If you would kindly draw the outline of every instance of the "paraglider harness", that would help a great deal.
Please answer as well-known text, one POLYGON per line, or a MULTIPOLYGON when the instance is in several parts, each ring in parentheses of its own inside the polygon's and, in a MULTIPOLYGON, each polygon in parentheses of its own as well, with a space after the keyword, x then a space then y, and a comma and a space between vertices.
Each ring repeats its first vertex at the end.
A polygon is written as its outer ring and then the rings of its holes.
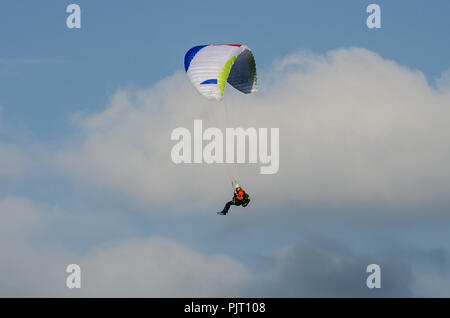
POLYGON ((246 207, 250 202, 250 197, 242 188, 240 189, 244 192, 243 197, 241 200, 239 200, 236 198, 238 194, 235 190, 235 193, 234 198, 233 198, 235 205, 242 205, 242 207, 246 207))
POLYGON ((242 206, 245 207, 250 203, 250 197, 245 191, 244 193, 244 197, 242 201, 243 201, 243 202, 242 206))

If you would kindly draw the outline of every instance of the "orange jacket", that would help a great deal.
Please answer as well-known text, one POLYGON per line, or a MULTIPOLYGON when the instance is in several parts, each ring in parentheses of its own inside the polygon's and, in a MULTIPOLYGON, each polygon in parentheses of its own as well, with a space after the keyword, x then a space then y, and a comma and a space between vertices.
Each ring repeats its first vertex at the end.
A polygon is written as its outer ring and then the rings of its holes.
POLYGON ((244 192, 245 193, 243 189, 241 188, 237 193, 236 191, 235 198, 238 200, 243 200, 244 196, 244 192))

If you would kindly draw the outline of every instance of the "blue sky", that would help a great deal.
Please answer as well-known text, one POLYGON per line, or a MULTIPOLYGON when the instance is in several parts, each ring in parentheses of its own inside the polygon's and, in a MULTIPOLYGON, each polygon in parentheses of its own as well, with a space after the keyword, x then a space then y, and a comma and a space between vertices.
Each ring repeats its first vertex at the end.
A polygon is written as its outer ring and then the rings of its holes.
MULTIPOLYGON (((446 122, 448 91, 436 89, 436 82, 450 66, 449 1, 373 1, 381 6, 382 29, 370 30, 365 26, 367 1, 229 1, 225 3, 209 1, 56 1, 6 1, 0 3, 0 153, 5 159, 0 159, 0 210, 11 226, 5 235, 16 238, 13 248, 31 264, 50 264, 44 276, 56 285, 58 276, 50 270, 75 261, 95 272, 116 264, 117 287, 130 278, 129 288, 112 295, 291 296, 449 296, 450 290, 443 285, 450 280, 449 218, 447 153, 446 122), (191 46, 209 43, 245 43, 254 51, 259 75, 261 98, 238 101, 253 111, 266 104, 265 113, 255 114, 265 126, 283 123, 285 145, 292 141, 287 132, 296 134, 295 147, 284 146, 280 174, 264 178, 247 169, 244 174, 254 201, 244 212, 234 208, 225 219, 214 214, 232 194, 214 169, 178 167, 158 161, 168 155, 170 131, 175 127, 174 114, 185 115, 186 126, 192 123, 191 113, 202 114, 202 103, 183 74, 183 57, 191 46), (196 272, 217 270, 217 278, 200 277, 203 285, 185 289, 185 280, 169 279, 161 283, 179 287, 162 293, 140 287, 138 278, 128 277, 128 273, 146 271, 139 265, 158 254, 168 277, 193 278, 179 269, 159 247, 194 260, 186 266, 196 272), (353 278, 364 279, 364 265, 378 261, 386 271, 386 288, 372 294, 353 278), (66 27, 66 6, 73 2, 82 6, 82 29, 72 31, 66 27), (309 73, 294 63, 286 71, 275 71, 288 55, 314 65, 309 73), (122 272, 117 254, 131 255, 129 272, 122 272), (271 79, 273 73, 287 88, 280 92, 271 79), (291 83, 308 91, 304 96, 288 88, 291 83), (223 255, 230 269, 216 268, 223 255), (116 118, 107 114, 116 107, 124 112, 116 118), (381 103, 377 103, 371 89, 377 89, 381 103), (291 111, 297 122, 282 117, 291 111), (227 277, 242 277, 228 286, 227 277), (170 192, 170 204, 164 201, 165 192, 170 192), (131 166, 145 162, 142 171, 131 166), (349 72, 336 73, 343 64, 349 72), (223 291, 203 286, 224 286, 223 291), (267 92, 279 94, 281 102, 267 92), (304 145, 306 155, 296 151, 304 145), (32 230, 28 226, 27 216, 31 216, 32 230), (340 265, 328 268, 326 264, 335 262, 340 265), (49 258, 34 256, 49 253, 49 258)), ((0 276, 9 271, 11 290, 0 289, 0 295, 69 295, 47 282, 42 289, 27 281, 13 279, 23 273, 0 261, 0 276)), ((104 286, 115 283, 99 278, 84 295, 109 295, 104 286)), ((12 264, 18 257, 0 244, 0 252, 10 257, 12 264)))

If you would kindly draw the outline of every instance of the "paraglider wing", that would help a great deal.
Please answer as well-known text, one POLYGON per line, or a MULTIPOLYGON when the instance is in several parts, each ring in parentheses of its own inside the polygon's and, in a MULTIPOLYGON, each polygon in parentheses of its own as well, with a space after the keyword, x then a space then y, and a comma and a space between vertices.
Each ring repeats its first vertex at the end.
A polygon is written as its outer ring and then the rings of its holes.
POLYGON ((253 54, 249 48, 244 45, 234 44, 213 44, 193 47, 185 54, 185 69, 191 82, 200 94, 209 99, 221 100, 223 97, 225 86, 227 82, 235 88, 240 91, 247 94, 252 93, 257 91, 257 83, 256 66, 253 54))

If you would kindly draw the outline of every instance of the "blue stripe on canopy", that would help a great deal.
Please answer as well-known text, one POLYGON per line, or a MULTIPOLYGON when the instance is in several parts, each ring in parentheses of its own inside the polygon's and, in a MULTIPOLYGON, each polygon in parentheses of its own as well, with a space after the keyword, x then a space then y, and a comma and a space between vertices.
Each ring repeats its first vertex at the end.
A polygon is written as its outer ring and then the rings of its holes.
POLYGON ((217 79, 210 79, 206 80, 200 83, 201 84, 217 84, 217 79))
POLYGON ((191 62, 194 57, 198 52, 200 50, 206 46, 208 45, 199 45, 201 46, 196 46, 190 49, 185 55, 184 63, 185 65, 185 71, 187 72, 189 68, 191 62))

